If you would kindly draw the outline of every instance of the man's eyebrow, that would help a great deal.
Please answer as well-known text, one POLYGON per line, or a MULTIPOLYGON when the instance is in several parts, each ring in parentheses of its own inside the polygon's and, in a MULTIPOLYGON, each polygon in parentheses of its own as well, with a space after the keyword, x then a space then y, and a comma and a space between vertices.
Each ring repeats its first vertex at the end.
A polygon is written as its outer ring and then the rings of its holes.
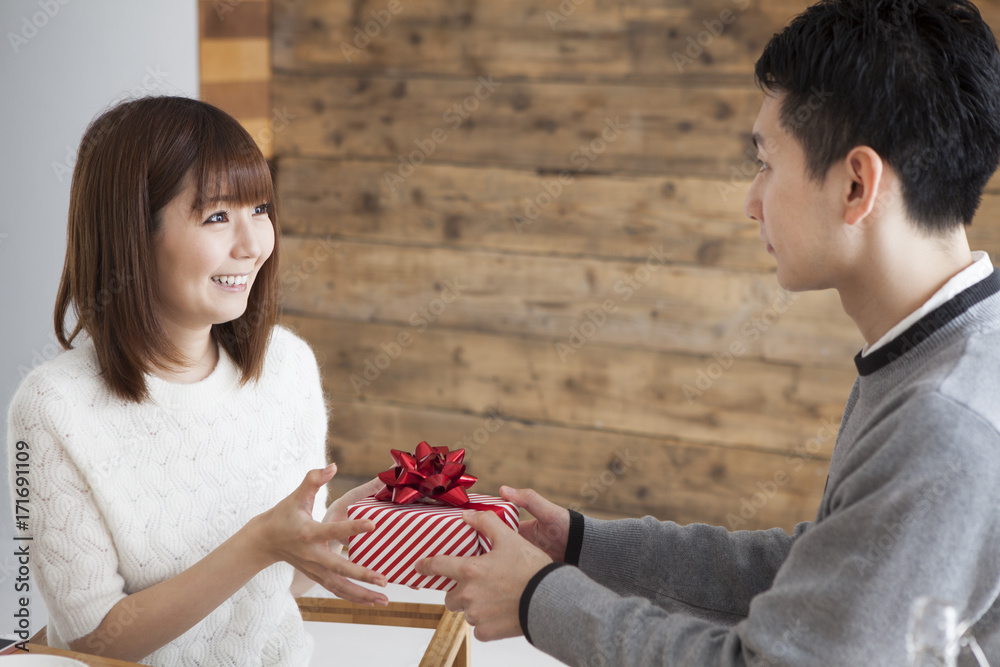
POLYGON ((764 141, 762 136, 757 132, 752 133, 752 140, 755 148, 759 149, 760 146, 764 141))

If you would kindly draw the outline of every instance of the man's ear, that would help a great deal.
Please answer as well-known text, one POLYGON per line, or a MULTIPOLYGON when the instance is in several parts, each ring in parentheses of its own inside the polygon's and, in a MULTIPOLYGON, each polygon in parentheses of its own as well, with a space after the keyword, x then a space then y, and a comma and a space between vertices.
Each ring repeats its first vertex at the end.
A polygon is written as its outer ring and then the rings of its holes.
POLYGON ((866 146, 857 146, 850 151, 843 162, 846 172, 846 180, 844 194, 844 222, 849 225, 857 225, 873 212, 879 203, 879 191, 883 176, 884 164, 877 152, 866 146))

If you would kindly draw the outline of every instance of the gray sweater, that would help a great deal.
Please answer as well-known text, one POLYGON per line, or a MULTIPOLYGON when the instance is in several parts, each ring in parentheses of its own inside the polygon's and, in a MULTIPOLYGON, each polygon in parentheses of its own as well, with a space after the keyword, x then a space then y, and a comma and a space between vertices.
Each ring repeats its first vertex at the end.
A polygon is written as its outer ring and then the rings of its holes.
MULTIPOLYGON (((633 665, 890 666, 907 664, 905 639, 912 600, 923 594, 953 602, 994 665, 1000 664, 1000 293, 1000 270, 927 315, 886 346, 855 360, 859 374, 846 406, 816 521, 797 524, 791 536, 780 529, 735 532, 702 524, 683 526, 648 518, 611 521, 573 516, 567 561, 578 566, 549 566, 531 580, 521 599, 521 626, 534 646, 573 666, 633 665)), ((965 649, 959 664, 976 664, 965 649)))

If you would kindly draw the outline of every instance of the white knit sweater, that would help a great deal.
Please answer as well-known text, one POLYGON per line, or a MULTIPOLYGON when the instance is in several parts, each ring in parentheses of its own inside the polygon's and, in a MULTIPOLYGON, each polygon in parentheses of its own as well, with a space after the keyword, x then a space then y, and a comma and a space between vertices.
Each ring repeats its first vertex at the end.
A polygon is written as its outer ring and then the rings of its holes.
MULTIPOLYGON (((212 551, 254 516, 272 507, 300 484, 307 470, 324 466, 327 420, 317 364, 309 345, 284 328, 275 327, 260 382, 239 387, 239 369, 221 349, 219 362, 210 376, 196 384, 174 384, 146 375, 153 401, 138 405, 114 397, 101 379, 93 344, 87 340, 27 375, 10 405, 8 443, 12 483, 17 441, 27 442, 30 458, 30 513, 28 534, 32 576, 49 610, 49 644, 60 647, 93 631, 120 599, 180 573, 212 551)), ((289 564, 279 563, 264 570, 189 631, 147 657, 143 662, 159 666, 232 665, 305 665, 313 648, 289 589, 294 570, 289 564)), ((130 609, 115 619, 124 627, 142 610, 130 609)), ((93 653, 114 637, 93 641, 93 653)), ((324 493, 317 500, 317 513, 323 507, 324 493)))

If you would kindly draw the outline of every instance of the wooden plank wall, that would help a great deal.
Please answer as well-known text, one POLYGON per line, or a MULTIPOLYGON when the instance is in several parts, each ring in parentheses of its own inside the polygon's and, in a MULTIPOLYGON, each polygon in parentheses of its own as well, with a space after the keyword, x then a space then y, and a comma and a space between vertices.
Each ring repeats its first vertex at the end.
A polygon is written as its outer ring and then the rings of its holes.
MULTIPOLYGON (((852 358, 863 342, 832 292, 789 296, 777 287, 773 267, 741 205, 754 170, 749 134, 762 97, 752 82, 752 64, 768 38, 808 4, 799 0, 428 0, 275 0, 273 6, 273 104, 289 121, 274 133, 283 246, 284 317, 317 349, 333 409, 329 451, 344 475, 370 476, 389 466, 388 448, 411 449, 420 441, 468 448, 467 462, 486 493, 502 484, 533 487, 555 501, 600 516, 652 514, 681 522, 704 521, 737 528, 790 527, 814 516, 842 408, 855 376, 852 358)), ((974 246, 1000 252, 998 188, 992 186, 973 232, 974 246)))
POLYGON ((200 97, 235 117, 251 134, 267 159, 273 158, 273 137, 270 81, 271 77, 270 0, 198 0, 199 13, 200 97))

